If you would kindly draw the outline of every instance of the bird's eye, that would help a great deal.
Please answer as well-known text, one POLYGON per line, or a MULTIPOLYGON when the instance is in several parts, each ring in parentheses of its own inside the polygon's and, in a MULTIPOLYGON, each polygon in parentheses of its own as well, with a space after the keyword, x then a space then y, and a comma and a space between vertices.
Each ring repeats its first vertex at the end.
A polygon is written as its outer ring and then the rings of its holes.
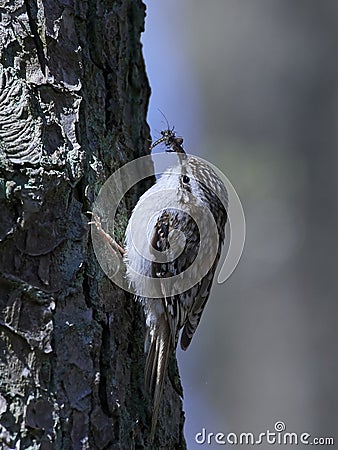
POLYGON ((185 175, 184 174, 182 178, 183 182, 184 183, 186 184, 190 182, 190 180, 189 176, 185 175))

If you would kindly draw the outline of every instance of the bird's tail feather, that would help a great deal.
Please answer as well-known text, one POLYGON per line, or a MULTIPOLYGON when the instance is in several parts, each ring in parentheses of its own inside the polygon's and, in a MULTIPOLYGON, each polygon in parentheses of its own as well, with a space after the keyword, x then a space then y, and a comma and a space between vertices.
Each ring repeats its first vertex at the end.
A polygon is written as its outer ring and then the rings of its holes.
POLYGON ((153 440, 155 433, 159 410, 167 368, 171 347, 170 331, 168 323, 163 324, 159 327, 154 328, 151 334, 151 340, 147 356, 145 370, 145 385, 147 390, 152 394, 153 400, 153 409, 151 431, 151 441, 153 440))

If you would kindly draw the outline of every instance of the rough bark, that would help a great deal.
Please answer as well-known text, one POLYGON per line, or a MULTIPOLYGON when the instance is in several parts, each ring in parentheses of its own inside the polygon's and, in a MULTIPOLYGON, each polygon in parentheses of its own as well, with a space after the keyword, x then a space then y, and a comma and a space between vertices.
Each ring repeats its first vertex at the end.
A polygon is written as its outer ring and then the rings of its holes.
MULTIPOLYGON (((103 182, 116 168, 148 151, 149 130, 145 120, 150 91, 141 51, 140 34, 143 30, 145 9, 141 1, 77 0, 1 0, 0 5, 0 198, 1 205, 0 246, 0 449, 63 449, 185 448, 182 430, 183 417, 181 402, 171 383, 167 382, 157 436, 153 447, 148 443, 151 406, 143 388, 143 317, 139 307, 128 294, 114 286, 102 272, 93 254, 85 212, 89 210, 103 182)), ((121 239, 132 206, 146 183, 126 197, 117 217, 117 240, 121 239)))

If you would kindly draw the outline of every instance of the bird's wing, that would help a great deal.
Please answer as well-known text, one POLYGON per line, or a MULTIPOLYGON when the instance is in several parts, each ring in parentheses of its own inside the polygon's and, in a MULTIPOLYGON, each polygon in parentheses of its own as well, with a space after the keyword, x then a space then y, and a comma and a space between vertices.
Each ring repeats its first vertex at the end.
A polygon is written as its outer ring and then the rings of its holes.
POLYGON ((186 350, 187 349, 198 326, 209 296, 214 276, 214 270, 217 265, 219 257, 217 258, 214 264, 215 267, 213 267, 197 286, 197 291, 196 296, 192 305, 191 309, 188 314, 181 336, 180 343, 182 350, 186 350))
POLYGON ((221 203, 217 199, 219 210, 223 214, 219 214, 217 220, 217 226, 219 234, 219 243, 217 253, 213 265, 203 279, 193 288, 195 296, 185 322, 180 341, 181 348, 186 351, 198 326, 203 312, 209 297, 215 273, 221 254, 221 250, 225 236, 225 226, 227 219, 227 212, 221 203))
MULTIPOLYGON (((153 249, 161 252, 168 251, 170 256, 168 262, 152 262, 152 276, 155 278, 165 279, 179 274, 188 269, 193 262, 198 252, 199 246, 199 232, 196 224, 192 224, 188 214, 180 213, 172 209, 163 210, 154 227, 150 244, 153 249), (169 236, 173 230, 179 230, 185 235, 186 239, 185 246, 177 258, 171 260, 169 236)), ((163 301, 164 308, 170 331, 173 348, 176 348, 179 330, 182 328, 187 318, 190 307, 189 302, 185 303, 181 301, 181 295, 171 295, 171 292, 166 292, 165 283, 162 283, 163 301)))

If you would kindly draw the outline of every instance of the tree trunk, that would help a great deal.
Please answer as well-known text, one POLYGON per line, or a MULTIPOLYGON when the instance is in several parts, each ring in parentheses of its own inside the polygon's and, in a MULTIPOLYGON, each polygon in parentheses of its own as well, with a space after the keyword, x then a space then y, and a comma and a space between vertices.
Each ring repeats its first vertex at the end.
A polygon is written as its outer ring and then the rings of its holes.
MULTIPOLYGON (((144 321, 141 309, 130 295, 113 285, 101 270, 95 258, 89 236, 86 213, 106 178, 117 168, 130 160, 146 154, 149 146, 149 130, 145 119, 150 92, 141 51, 140 36, 144 26, 145 8, 141 1, 131 0, 112 1, 2 0, 0 4, 0 191, 1 212, 0 237, 0 449, 75 449, 184 448, 182 407, 180 398, 170 383, 166 384, 161 416, 154 445, 149 444, 151 404, 143 388, 144 355, 143 350, 144 321)), ((117 217, 118 229, 124 229, 133 204, 148 184, 144 183, 126 197, 117 217)), ((123 232, 115 238, 121 241, 123 232)))

